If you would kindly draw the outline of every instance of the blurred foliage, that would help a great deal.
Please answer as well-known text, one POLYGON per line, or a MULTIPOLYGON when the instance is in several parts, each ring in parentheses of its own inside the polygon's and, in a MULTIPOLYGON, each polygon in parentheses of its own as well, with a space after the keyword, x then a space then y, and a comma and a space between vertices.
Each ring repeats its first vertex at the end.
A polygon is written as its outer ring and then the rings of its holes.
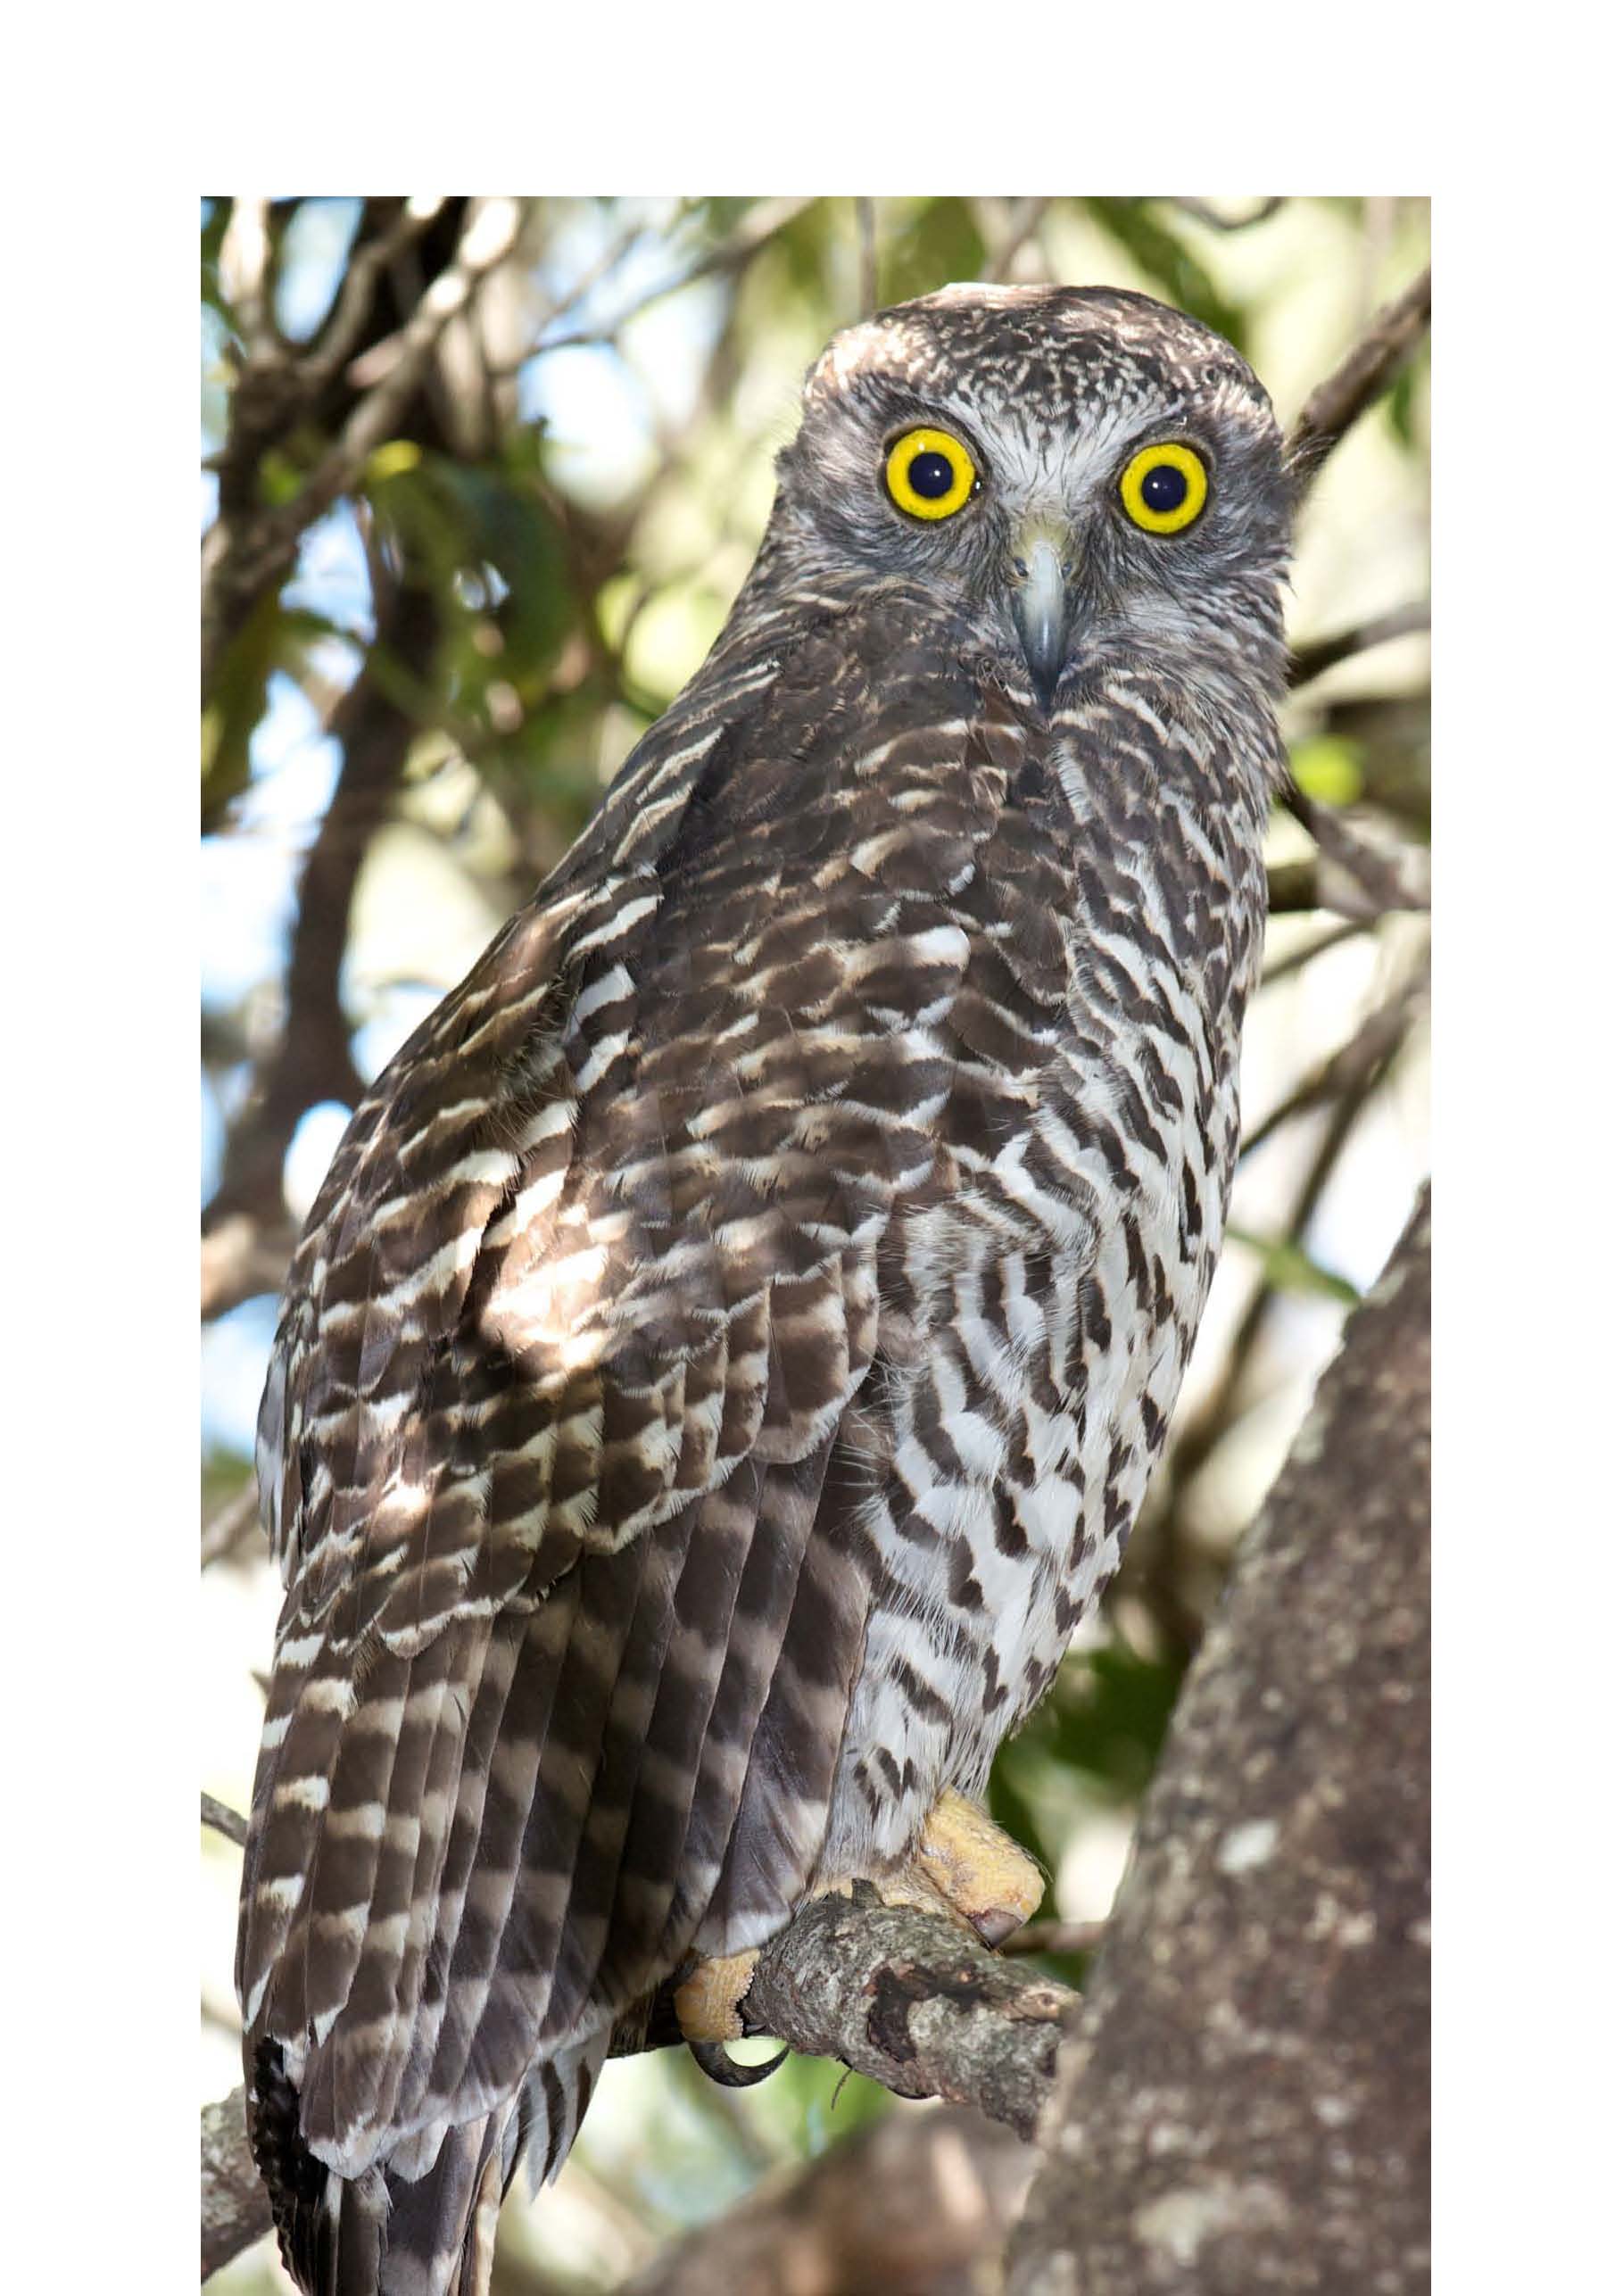
MULTIPOLYGON (((1373 313, 1427 258, 1428 211, 1418 200, 884 199, 522 201, 510 251, 482 280, 324 501, 308 490, 402 370, 406 332, 481 226, 477 201, 205 200, 202 216, 205 600, 219 614, 203 700, 202 816, 215 898, 204 958, 205 1228, 222 1247, 244 1218, 283 1251, 334 1140, 310 1112, 333 1088, 304 1052, 335 1020, 367 1076, 578 832, 626 750, 694 669, 747 570, 771 496, 771 456, 792 429, 799 376, 831 333, 866 308, 975 276, 1111 282, 1161 294, 1219 327, 1254 359, 1287 421, 1373 313), (341 905, 324 955, 309 909, 315 886, 341 905), (283 559, 253 555, 277 517, 297 527, 283 559)), ((1301 1388, 1405 1210, 1370 1140, 1412 1049, 1329 1107, 1305 1112, 1241 1178, 1236 1229, 1163 1471, 1106 1609, 991 1777, 992 1811, 1056 1877, 1045 1913, 1078 1911, 1067 1860, 1092 1828, 1123 1832, 1147 1782, 1230 1548, 1290 1433, 1269 1405, 1301 1388)), ((510 2287, 609 2286, 662 2231, 722 2204, 765 2168, 804 2157, 890 2101, 829 2065, 796 2063, 745 2097, 707 2091, 693 2068, 660 2060, 658 2103, 636 2105, 636 2180, 610 2167, 609 2113, 589 2119, 577 2183, 600 2244, 575 2231, 567 2272, 544 2234, 551 2202, 502 2240, 510 2287)), ((1428 369, 1422 358, 1332 460, 1304 518, 1296 586, 1298 639, 1329 637, 1425 594, 1428 369)), ((1347 659, 1292 697, 1284 726, 1301 786, 1388 851, 1429 836, 1427 642, 1413 634, 1347 659)), ((1264 1107, 1335 1047, 1412 955, 1412 918, 1326 929, 1312 916, 1284 919, 1251 1029, 1264 1107)), ((205 1519, 240 1491, 269 1311, 259 1262, 217 1289, 204 1373, 214 1404, 202 1473, 205 1519)), ((276 1593, 256 1541, 210 1571, 241 1645, 239 1673, 266 1662, 276 1593)), ((242 1803, 253 1749, 231 1744, 206 1783, 242 1803)), ((229 1938, 212 1940, 204 1999, 228 2024, 229 1938)), ((216 2283, 246 2291, 278 2284, 262 2250, 216 2283)), ((1303 833, 1280 816, 1276 858, 1300 860, 1303 833)))

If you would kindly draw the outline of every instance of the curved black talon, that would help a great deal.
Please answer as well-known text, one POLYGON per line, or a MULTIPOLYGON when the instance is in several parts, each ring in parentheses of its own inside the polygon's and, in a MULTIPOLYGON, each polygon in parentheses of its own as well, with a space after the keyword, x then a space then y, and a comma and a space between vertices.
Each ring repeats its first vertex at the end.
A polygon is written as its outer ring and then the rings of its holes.
POLYGON ((686 2046, 702 2071, 713 2082, 726 2088, 741 2089, 754 2086, 776 2071, 791 2051, 785 2045, 775 2057, 756 2065, 742 2065, 730 2058, 723 2043, 689 2040, 686 2046))

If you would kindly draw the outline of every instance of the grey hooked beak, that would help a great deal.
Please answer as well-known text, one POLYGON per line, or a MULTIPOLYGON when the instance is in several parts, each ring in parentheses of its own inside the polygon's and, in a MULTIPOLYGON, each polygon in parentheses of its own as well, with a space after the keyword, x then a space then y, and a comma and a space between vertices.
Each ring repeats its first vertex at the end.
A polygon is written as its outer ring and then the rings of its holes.
POLYGON ((1032 523, 1016 533, 1013 613, 1037 697, 1045 712, 1049 709, 1064 663, 1069 630, 1063 551, 1064 535, 1050 525, 1032 523))

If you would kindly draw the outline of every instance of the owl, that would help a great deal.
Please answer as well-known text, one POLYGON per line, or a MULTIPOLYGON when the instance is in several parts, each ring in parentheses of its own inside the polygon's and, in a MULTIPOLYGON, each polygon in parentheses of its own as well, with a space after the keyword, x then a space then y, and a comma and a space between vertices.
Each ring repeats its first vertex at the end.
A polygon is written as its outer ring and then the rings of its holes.
POLYGON ((979 1806, 996 1747, 1031 1709, 1119 1560, 1165 1433, 1213 1269, 1237 1144, 1238 1034, 1264 929, 1263 823, 1278 769, 1288 504, 1279 436, 1263 389, 1231 346, 1174 309, 1114 289, 953 286, 840 334, 811 370, 760 553, 709 658, 635 749, 579 841, 366 1095, 336 1155, 291 1267, 259 1422, 261 1503, 286 1585, 244 1865, 237 1963, 252 2135, 290 2271, 305 2290, 424 2296, 486 2288, 496 2209, 510 2180, 555 2175, 579 2126, 616 2025, 664 1988, 696 2044, 733 2033, 753 1955, 811 1896, 860 1878, 1001 1937, 1032 1910, 1041 1878, 979 1806))

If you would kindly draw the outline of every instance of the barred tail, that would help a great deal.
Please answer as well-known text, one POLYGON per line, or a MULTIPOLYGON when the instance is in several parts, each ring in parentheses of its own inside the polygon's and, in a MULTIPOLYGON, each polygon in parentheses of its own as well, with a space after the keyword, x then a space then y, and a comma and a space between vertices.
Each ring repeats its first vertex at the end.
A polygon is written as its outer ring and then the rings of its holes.
POLYGON ((516 2099, 447 2130, 427 2167, 410 2177, 394 2164, 377 2165, 354 2179, 342 2178, 312 2154, 299 2132, 297 2093, 284 2071, 278 2045, 261 2041, 250 2094, 250 2127, 254 2158, 268 2188, 284 2264, 306 2296, 489 2296, 498 2211, 506 2190, 522 2165, 530 2191, 556 2176, 575 2140, 609 2046, 607 2026, 570 2043, 531 2068, 516 2099))

